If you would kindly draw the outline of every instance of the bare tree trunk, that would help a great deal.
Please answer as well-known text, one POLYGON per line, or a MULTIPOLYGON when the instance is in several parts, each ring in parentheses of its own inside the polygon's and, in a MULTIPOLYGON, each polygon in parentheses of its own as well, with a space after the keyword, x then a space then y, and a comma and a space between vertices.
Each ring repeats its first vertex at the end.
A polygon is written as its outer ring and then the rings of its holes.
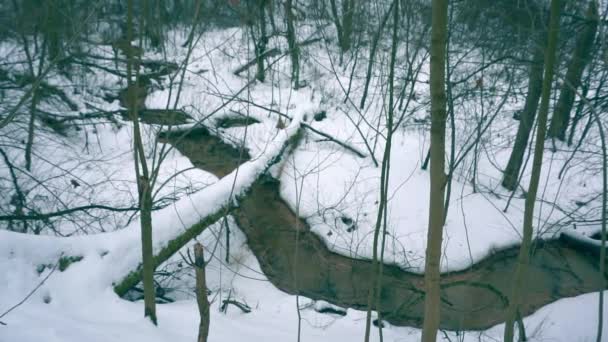
POLYGON ((134 164, 139 197, 142 252, 142 279, 144 294, 144 313, 145 317, 149 317, 154 324, 157 324, 154 281, 153 277, 154 271, 154 261, 152 239, 152 219, 151 215, 152 207, 152 191, 149 173, 144 152, 143 142, 140 130, 139 123, 137 103, 138 83, 137 79, 139 66, 135 61, 132 44, 133 36, 133 0, 128 0, 127 17, 127 38, 128 42, 127 55, 127 77, 129 105, 129 116, 133 123, 133 134, 134 164), (133 74, 135 65, 135 75, 133 74))
MULTIPOLYGON (((264 82, 265 78, 265 53, 267 48, 268 42, 268 38, 266 26, 266 21, 265 8, 267 5, 267 0, 259 0, 258 6, 259 18, 259 22, 260 36, 256 43, 255 39, 254 40, 257 65, 256 77, 260 82, 264 82)), ((254 37, 252 27, 252 36, 254 37)))
MULTIPOLYGON (((606 244, 607 234, 606 229, 608 218, 608 160, 605 134, 604 129, 598 114, 592 108, 592 113, 599 130, 601 141, 603 165, 602 166, 602 198, 601 229, 601 244, 599 266, 599 270, 604 284, 603 288, 605 288, 606 281, 605 278, 606 254, 606 244)), ((603 332, 604 290, 599 290, 598 317, 598 323, 596 339, 597 342, 601 342, 603 332)))
POLYGON ((286 0, 285 5, 285 13, 287 28, 287 38, 289 49, 289 53, 291 58, 292 74, 292 85, 295 90, 299 87, 299 70, 300 66, 299 55, 299 46, 298 46, 294 22, 292 0, 286 0))
MULTIPOLYGON (((574 135, 579 122, 582 119, 583 115, 584 102, 580 101, 575 112, 572 124, 570 126, 570 130, 567 142, 567 146, 572 146, 574 135)), ((582 87, 581 96, 586 97, 589 90, 589 78, 582 87)))
POLYGON ((561 4, 561 0, 552 0, 548 37, 548 43, 545 58, 545 75, 543 81, 541 103, 538 118, 538 124, 530 183, 525 203, 522 244, 521 244, 515 271, 512 282, 512 289, 509 298, 509 305, 507 309, 507 319, 505 323, 504 342, 513 342, 514 334, 514 324, 519 308, 521 295, 526 279, 526 274, 529 263, 533 232, 533 216, 542 165, 542 161, 544 149, 544 144, 547 128, 547 120, 555 61, 559 27, 561 4))
POLYGON ((422 333, 422 342, 435 342, 440 321, 440 265, 444 208, 446 176, 444 155, 445 151, 445 140, 446 118, 445 63, 447 38, 448 0, 432 0, 431 53, 430 72, 431 111, 430 186, 429 223, 428 228, 425 267, 425 308, 422 333))
POLYGON ((372 262, 374 266, 376 281, 375 286, 372 286, 368 294, 367 312, 366 319, 366 328, 364 338, 364 342, 369 342, 371 330, 371 317, 372 305, 375 300, 380 341, 383 340, 382 330, 380 300, 382 293, 382 282, 383 264, 386 234, 388 197, 388 188, 390 176, 390 158, 392 142, 394 109, 394 85, 396 56, 398 43, 398 27, 399 21, 398 0, 393 0, 392 7, 395 6, 392 39, 391 57, 390 61, 387 121, 386 125, 387 129, 386 145, 383 156, 381 173, 380 196, 380 200, 374 233, 373 242, 373 253, 372 262), (383 228, 380 256, 380 260, 378 260, 378 243, 381 228, 383 228))
POLYGON ((207 342, 210 322, 210 305, 207 296, 207 292, 205 270, 204 252, 203 247, 200 243, 196 243, 194 247, 196 280, 196 295, 200 318, 198 337, 197 342, 207 342))
POLYGON ((352 43, 352 34, 354 11, 354 0, 342 0, 342 13, 343 19, 342 24, 342 28, 341 47, 343 52, 350 50, 352 43))
POLYGON ((338 12, 338 8, 335 0, 330 0, 330 6, 335 26, 337 31, 338 41, 340 47, 342 52, 348 51, 351 47, 354 12, 355 0, 342 0, 342 12, 340 13, 338 12))
POLYGON ((392 3, 384 16, 376 33, 373 38, 372 43, 370 50, 369 60, 368 62, 365 83, 362 96, 360 102, 360 109, 364 109, 369 87, 370 82, 372 77, 373 66, 377 49, 378 44, 382 35, 385 26, 390 16, 390 14, 393 8, 393 4, 392 3))
MULTIPOLYGON (((590 108, 598 128, 601 140, 602 154, 603 161, 602 170, 602 194, 601 235, 601 245, 599 267, 601 278, 603 282, 602 290, 599 291, 598 314, 598 324, 597 329, 596 342, 602 342, 604 311, 604 290, 606 287, 606 280, 605 276, 606 266, 606 247, 607 235, 608 213, 608 164, 607 145, 604 128, 598 114, 594 108, 590 108)), ((603 58, 604 62, 608 61, 608 54, 606 54, 606 46, 604 45, 606 40, 606 33, 605 29, 602 29, 600 35, 600 41, 602 41, 603 52, 603 58)), ((592 0, 597 8, 597 0, 592 0)), ((583 101, 586 101, 583 96, 583 101)))
POLYGON ((342 23, 338 11, 336 3, 336 0, 329 0, 330 2, 330 7, 334 23, 336 27, 337 34, 339 46, 342 47, 342 42, 341 44, 343 28, 342 27, 342 23))
MULTIPOLYGON (((40 56, 40 60, 38 64, 38 70, 37 74, 34 64, 34 58, 30 52, 27 38, 23 32, 22 38, 30 72, 32 83, 32 96, 30 106, 30 116, 28 124, 28 132, 25 150, 25 167, 27 171, 31 171, 32 161, 32 155, 35 133, 35 126, 38 98, 38 94, 35 83, 38 76, 39 78, 42 74, 46 51, 47 51, 47 39, 44 38, 41 49, 40 56)), ((35 36, 33 40, 36 40, 35 36)))
POLYGON ((598 11, 595 1, 590 1, 586 16, 586 23, 585 27, 576 38, 576 46, 565 77, 555 109, 549 130, 548 136, 565 142, 566 134, 570 119, 570 113, 574 103, 576 90, 580 85, 583 72, 585 68, 591 59, 591 56, 598 25, 598 11))
POLYGON ((31 171, 32 159, 32 152, 34 140, 35 130, 35 122, 37 106, 37 91, 34 90, 32 96, 30 107, 30 116, 28 124, 28 131, 27 140, 25 148, 25 167, 27 171, 31 171))
MULTIPOLYGON (((140 191, 140 214, 142 249, 142 261, 143 267, 142 280, 144 292, 144 296, 145 316, 150 318, 155 325, 157 324, 155 296, 154 274, 153 251, 152 228, 152 206, 151 185, 148 177, 144 175, 140 175, 138 180, 140 191)), ((139 144, 142 144, 140 139, 139 144)), ((140 159, 144 158, 142 155, 140 159)))
POLYGON ((456 165, 455 166, 456 150, 456 131, 455 118, 454 101, 452 89, 451 78, 452 69, 450 67, 450 38, 451 32, 448 26, 451 24, 453 13, 453 8, 450 8, 448 15, 448 20, 447 24, 445 58, 446 86, 445 84, 446 94, 447 116, 446 121, 449 117, 450 131, 450 155, 448 165, 448 175, 446 179, 445 190, 445 197, 443 211, 443 223, 447 218, 451 197, 452 181, 453 175, 456 165))
POLYGON ((518 127, 516 138, 508 163, 503 176, 502 186, 507 189, 512 191, 516 189, 523 160, 535 119, 539 100, 541 95, 543 78, 543 57, 544 49, 541 47, 533 47, 534 54, 529 73, 528 88, 525 104, 520 116, 520 123, 518 127))

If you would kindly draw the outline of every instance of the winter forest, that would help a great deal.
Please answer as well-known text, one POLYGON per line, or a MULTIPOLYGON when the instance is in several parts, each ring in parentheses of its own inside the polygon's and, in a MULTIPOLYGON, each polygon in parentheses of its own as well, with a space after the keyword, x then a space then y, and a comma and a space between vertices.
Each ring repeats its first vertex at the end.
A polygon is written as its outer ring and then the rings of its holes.
POLYGON ((0 342, 132 342, 343 341, 381 342, 608 341, 606 226, 608 210, 608 1, 599 0, 0 0, 0 342))

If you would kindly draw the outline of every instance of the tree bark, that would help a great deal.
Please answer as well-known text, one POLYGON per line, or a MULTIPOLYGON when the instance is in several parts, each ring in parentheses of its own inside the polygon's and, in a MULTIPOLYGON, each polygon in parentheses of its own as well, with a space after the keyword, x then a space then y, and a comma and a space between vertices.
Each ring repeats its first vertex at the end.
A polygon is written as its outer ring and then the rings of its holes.
POLYGON ((351 45, 352 37, 352 30, 354 14, 354 7, 355 5, 354 0, 342 0, 342 12, 340 13, 338 12, 338 8, 335 0, 330 0, 330 6, 337 32, 338 42, 342 52, 346 52, 350 49, 351 45))
POLYGON ((504 342, 513 342, 514 334, 514 324, 520 304, 521 292, 526 281, 526 274, 529 263, 533 232, 533 228, 534 210, 539 183, 544 149, 544 144, 547 128, 547 120, 556 54, 561 6, 561 0, 552 0, 548 37, 548 43, 545 58, 545 75, 543 81, 541 102, 538 119, 537 137, 536 138, 530 183, 525 202, 522 243, 519 250, 518 259, 512 282, 512 289, 509 298, 509 304, 507 310, 507 320, 505 323, 504 342))
POLYGON ((566 137, 566 133, 570 119, 570 115, 575 99, 575 93, 581 83, 583 72, 590 60, 598 24, 598 11, 595 1, 590 1, 586 16, 586 22, 585 27, 576 38, 576 43, 574 52, 569 64, 565 79, 562 85, 559 98, 554 111, 548 134, 549 137, 565 141, 566 137))
POLYGON ((292 74, 291 73, 292 81, 292 85, 295 90, 299 87, 299 71, 300 67, 299 48, 296 35, 294 20, 292 0, 286 0, 285 5, 285 15, 287 27, 287 38, 291 60, 292 74))
MULTIPOLYGON (((582 119, 583 115, 584 102, 580 101, 578 105, 571 125, 570 124, 570 129, 568 138, 567 143, 568 146, 572 146, 574 135, 579 122, 582 119)), ((582 86, 582 90, 581 95, 586 98, 589 90, 589 80, 587 80, 585 84, 582 86)))
POLYGON ((389 18, 394 5, 393 6, 393 2, 382 19, 377 31, 373 38, 371 47, 370 48, 369 60, 368 62, 365 83, 362 96, 360 102, 360 109, 364 109, 369 87, 371 81, 374 61, 378 45, 386 24, 389 18))
POLYGON ((429 220, 425 265, 425 308, 422 333, 422 342, 435 342, 440 321, 440 263, 442 238, 445 189, 446 180, 444 155, 445 151, 446 109, 445 72, 445 63, 447 38, 448 0, 432 0, 432 13, 430 77, 431 107, 430 187, 429 220))
POLYGON ((259 16, 259 20, 260 36, 255 46, 255 50, 257 66, 256 77, 260 82, 264 82, 265 78, 265 57, 266 50, 268 43, 268 37, 266 27, 266 21, 265 8, 267 4, 267 0, 259 0, 258 6, 259 16))
MULTIPOLYGON (((337 33, 339 47, 342 48, 342 31, 343 33, 342 23, 340 19, 340 15, 339 15, 336 3, 336 0, 330 0, 330 7, 337 33)), ((346 1, 348 0, 343 0, 346 1)))
POLYGON ((139 199, 142 252, 142 279, 144 295, 144 313, 145 317, 149 317, 153 324, 157 325, 154 278, 154 262, 152 238, 152 219, 151 215, 152 207, 152 191, 149 173, 147 165, 139 123, 137 103, 138 71, 138 65, 135 61, 131 42, 133 39, 133 0, 129 0, 127 6, 127 32, 128 48, 126 49, 127 55, 127 68, 128 102, 130 118, 133 123, 133 149, 134 163, 139 199), (136 70, 134 75, 134 65, 136 70))
POLYGON ((343 52, 347 51, 351 48, 352 42, 352 34, 354 11, 354 0, 342 0, 342 17, 343 15, 342 27, 341 48, 343 52))
POLYGON ((207 296, 207 292, 205 272, 205 266, 203 246, 199 243, 196 243, 194 247, 195 261, 196 285, 196 295, 200 318, 198 337, 197 342, 207 342, 210 322, 210 317, 209 302, 207 296))
POLYGON ((28 131, 27 140, 25 148, 25 167, 27 171, 31 171, 32 159, 32 153, 34 140, 35 130, 35 125, 37 105, 37 91, 33 90, 32 97, 30 107, 30 116, 28 124, 28 131))
POLYGON ((503 176, 502 186, 507 189, 513 191, 517 187, 522 164, 529 139, 535 119, 539 100, 542 92, 543 72, 543 59, 544 49, 540 47, 534 47, 534 54, 532 62, 530 66, 528 84, 528 92, 526 96, 525 104, 520 116, 520 123, 518 127, 516 138, 508 163, 503 176))
POLYGON ((372 286, 368 294, 366 321, 366 328, 364 338, 364 342, 369 342, 371 329, 371 317, 372 305, 375 300, 380 341, 383 340, 382 330, 380 301, 382 294, 382 281, 387 219, 388 203, 388 188, 390 176, 390 165, 393 129, 394 107, 394 85, 396 56, 398 44, 398 27, 399 21, 398 0, 393 0, 393 6, 395 7, 392 37, 392 43, 389 74, 389 85, 387 119, 386 124, 387 132, 385 149, 383 155, 381 175, 380 194, 380 199, 377 218, 373 238, 373 254, 372 261, 376 286, 372 286), (381 228, 383 227, 380 250, 380 258, 378 258, 378 245, 381 228))
POLYGON ((154 272, 155 268, 154 264, 152 232, 152 206, 151 185, 149 179, 142 175, 139 179, 141 184, 140 187, 140 215, 141 231, 142 253, 142 279, 144 295, 145 316, 150 318, 155 325, 157 324, 155 295, 154 272))
MULTIPOLYGON (((602 123, 598 114, 592 108, 592 114, 599 130, 602 152, 602 198, 601 229, 601 244, 599 262, 599 271, 601 275, 605 275, 606 261, 606 248, 607 232, 608 210, 608 161, 606 141, 605 133, 602 123)), ((598 325, 597 329, 596 342, 602 342, 604 312, 604 291, 603 289, 599 291, 598 314, 598 325)), ((604 290, 606 286, 606 281, 605 277, 602 277, 603 283, 604 290)))
MULTIPOLYGON (((207 227, 216 222, 224 216, 230 211, 229 207, 222 207, 207 216, 196 224, 192 226, 180 235, 168 242, 166 246, 159 251, 153 258, 153 268, 155 269, 176 253, 194 238, 202 233, 207 227)), ((114 286, 114 290, 117 295, 122 296, 124 295, 141 281, 143 268, 141 263, 137 268, 122 279, 119 283, 114 286)))
POLYGON ((38 72, 36 73, 34 65, 34 59, 29 50, 28 42, 24 33, 22 37, 24 48, 27 58, 32 80, 32 95, 30 107, 30 116, 28 124, 28 131, 27 140, 25 148, 25 167, 27 171, 31 171, 32 163, 32 154, 35 132, 35 125, 37 109, 38 97, 37 88, 35 84, 36 77, 41 77, 47 48, 47 39, 44 38, 41 49, 40 56, 40 60, 38 64, 38 72))

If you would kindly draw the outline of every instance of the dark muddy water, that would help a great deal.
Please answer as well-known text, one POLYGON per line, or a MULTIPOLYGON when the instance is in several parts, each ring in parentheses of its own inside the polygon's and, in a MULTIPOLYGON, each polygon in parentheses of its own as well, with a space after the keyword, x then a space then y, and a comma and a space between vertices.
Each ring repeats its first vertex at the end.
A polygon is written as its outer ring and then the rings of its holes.
MULTIPOLYGON (((238 224, 247 237, 249 246, 257 258, 265 274, 276 287, 290 294, 298 294, 314 299, 321 299, 340 306, 361 309, 366 309, 368 292, 373 284, 373 267, 370 261, 350 258, 331 252, 320 238, 313 234, 305 221, 297 217, 280 196, 278 181, 268 176, 257 181, 240 202, 239 207, 233 214, 238 224), (296 234, 299 242, 296 255, 296 234)), ((517 248, 510 248, 499 252, 479 262, 469 269, 442 275, 442 295, 441 328, 453 330, 478 330, 487 328, 504 321, 512 275, 516 264, 517 248)), ((541 307, 558 299, 596 291, 602 287, 597 258, 573 248, 560 240, 536 243, 522 301, 522 315, 529 315, 541 307)), ((379 309, 384 319, 396 325, 421 326, 424 307, 423 276, 405 271, 395 266, 385 265, 379 309)), ((250 157, 247 153, 242 153, 209 133, 206 129, 200 128, 191 132, 174 144, 179 151, 190 159, 195 166, 223 177, 250 157)))

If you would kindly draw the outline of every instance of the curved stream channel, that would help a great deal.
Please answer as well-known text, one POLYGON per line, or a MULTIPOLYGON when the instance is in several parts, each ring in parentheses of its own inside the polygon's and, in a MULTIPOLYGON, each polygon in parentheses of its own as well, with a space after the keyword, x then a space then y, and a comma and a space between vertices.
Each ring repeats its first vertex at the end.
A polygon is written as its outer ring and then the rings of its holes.
MULTIPOLYGON (((295 215, 279 194, 279 181, 267 176, 256 182, 240 202, 239 208, 232 213, 247 238, 249 246, 257 258, 263 271, 271 282, 284 292, 301 295, 317 300, 321 299, 340 306, 365 310, 369 288, 374 284, 372 263, 367 260, 354 259, 331 252, 320 238, 311 232, 306 222, 295 215), (296 229, 300 229, 297 258, 295 254, 296 229), (297 287, 294 280, 297 270, 297 287)), ((518 248, 509 248, 488 257, 466 270, 442 275, 442 295, 441 328, 453 330, 479 330, 488 328, 504 321, 512 275, 516 264, 518 248)), ((541 307, 558 299, 596 291, 602 287, 597 258, 589 254, 576 250, 559 240, 536 243, 522 300, 521 315, 529 315, 541 307)), ((395 266, 385 265, 380 303, 380 309, 383 319, 395 325, 421 326, 424 308, 423 276, 405 271, 395 266)), ((184 132, 167 137, 183 155, 188 157, 195 166, 222 178, 238 166, 240 152, 202 127, 191 132, 183 139, 172 141, 184 132)))

